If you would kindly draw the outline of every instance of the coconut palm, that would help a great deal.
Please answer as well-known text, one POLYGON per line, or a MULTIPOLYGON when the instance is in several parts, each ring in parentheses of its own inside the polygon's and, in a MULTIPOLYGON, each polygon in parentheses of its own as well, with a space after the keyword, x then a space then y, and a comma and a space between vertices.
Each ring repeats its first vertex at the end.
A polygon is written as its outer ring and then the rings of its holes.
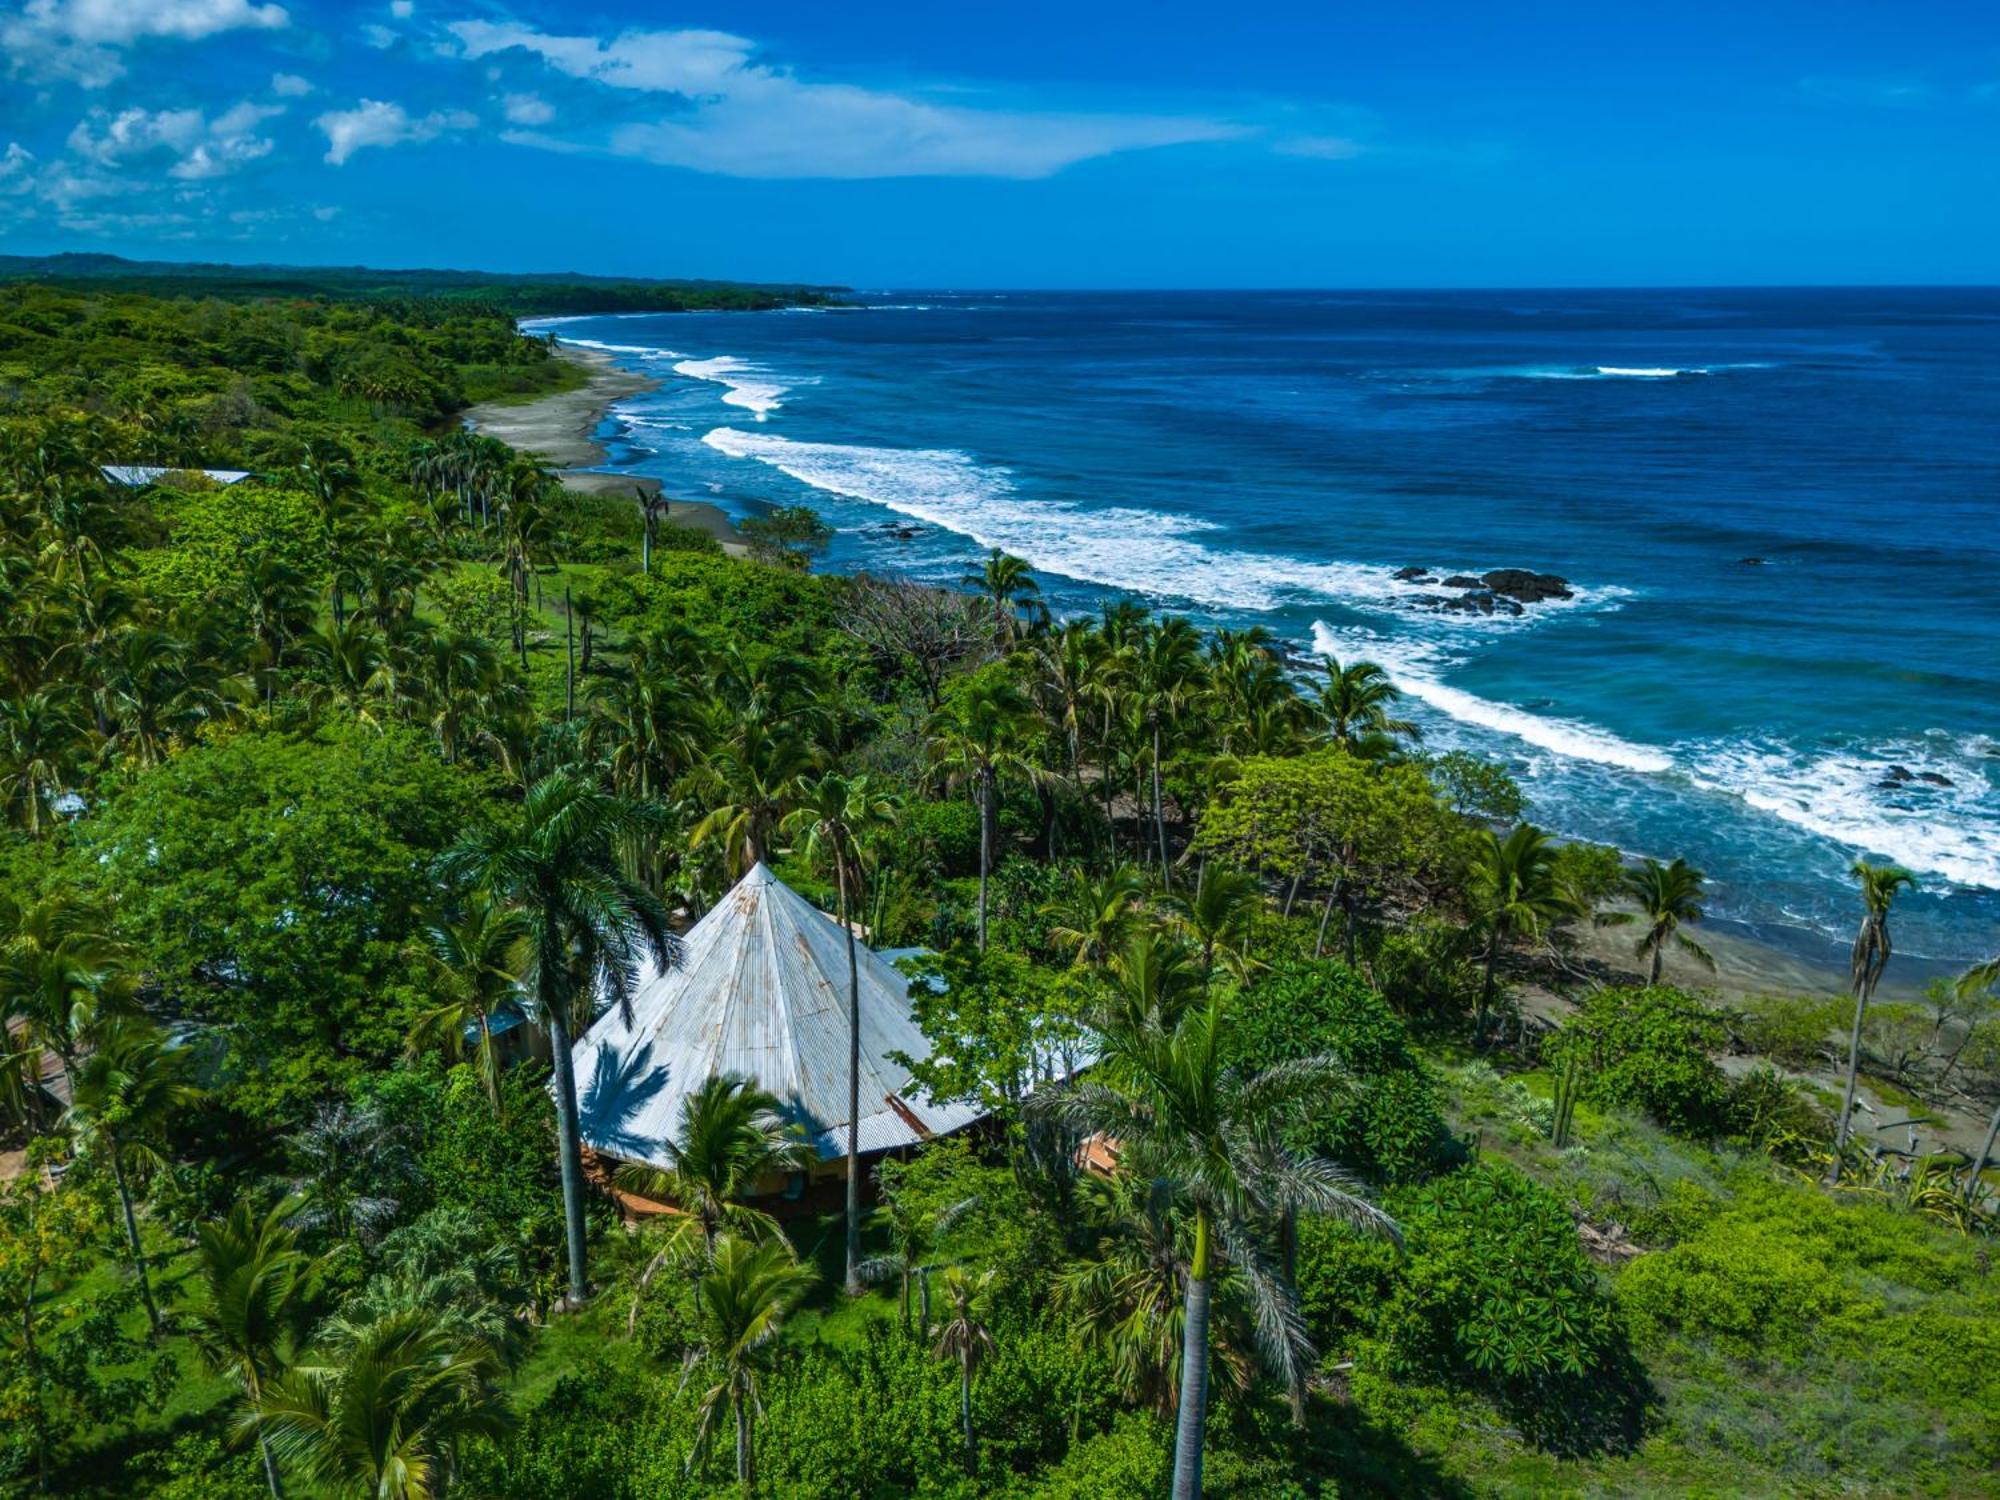
POLYGON ((862 838, 893 825, 901 812, 901 799, 874 789, 865 775, 850 777, 830 772, 815 781, 802 782, 797 789, 799 804, 787 818, 786 825, 803 834, 803 851, 809 860, 830 862, 836 875, 837 915, 845 937, 849 975, 848 1138, 846 1200, 846 1288, 850 1295, 860 1294, 860 1157, 859 1144, 861 1024, 856 931, 850 912, 860 906, 858 845, 862 838))
POLYGON ((712 841, 720 845, 733 876, 775 855, 778 831, 793 802, 796 789, 818 765, 821 757, 805 739, 790 733, 763 734, 752 725, 730 742, 719 747, 707 763, 713 792, 707 801, 707 811, 690 833, 689 848, 698 849, 712 841))
POLYGON ((1194 891, 1169 897, 1167 904, 1172 923, 1200 947, 1202 975, 1211 977, 1218 960, 1241 975, 1249 965, 1247 950, 1257 917, 1263 906, 1262 887, 1252 874, 1209 861, 1203 864, 1194 891))
POLYGON ((976 1449, 972 1419, 971 1386, 977 1367, 994 1351, 994 1339, 985 1319, 995 1276, 990 1269, 975 1275, 958 1265, 946 1269, 943 1288, 947 1312, 944 1320, 930 1329, 935 1357, 958 1365, 965 1464, 969 1473, 976 1468, 976 1449))
POLYGON ((0 811, 34 837, 40 837, 54 825, 53 803, 67 787, 84 756, 88 735, 86 719, 67 692, 39 690, 0 700, 0 811))
POLYGON ((701 1336, 698 1349, 720 1376, 700 1397, 694 1449, 687 1464, 707 1455, 718 1422, 727 1415, 734 1418, 736 1473, 744 1496, 755 1493, 754 1419, 760 1408, 761 1374, 776 1354, 775 1343, 785 1318, 811 1288, 815 1275, 809 1266, 798 1262, 783 1244, 769 1240, 758 1244, 726 1235, 695 1291, 696 1317, 701 1336))
POLYGON ((683 1099, 678 1139, 661 1142, 672 1163, 667 1168, 628 1162, 616 1174, 620 1187, 677 1208, 666 1244, 640 1272, 627 1329, 635 1328, 643 1293, 660 1270, 678 1261, 697 1259, 702 1267, 713 1261, 718 1239, 725 1232, 750 1241, 779 1236, 776 1219, 744 1201, 768 1180, 809 1166, 814 1156, 798 1125, 785 1119, 780 1101, 743 1074, 725 1073, 708 1077, 683 1099))
POLYGON ((876 1224, 889 1237, 890 1251, 861 1262, 860 1277, 868 1283, 898 1278, 900 1315, 905 1334, 912 1329, 912 1289, 919 1291, 919 1327, 929 1327, 929 1272, 933 1269, 932 1260, 945 1237, 976 1205, 977 1199, 971 1196, 941 1207, 933 1207, 899 1186, 900 1181, 880 1172, 882 1205, 875 1213, 876 1224))
POLYGON ((1122 947, 1113 952, 1107 965, 1110 981, 1110 1009, 1130 1020, 1149 1019, 1170 1029, 1205 989, 1205 977, 1188 945, 1171 932, 1151 923, 1130 930, 1122 947))
POLYGON ((1377 755, 1389 749, 1397 737, 1420 739, 1422 730, 1413 722, 1395 717, 1392 710, 1403 694, 1380 665, 1370 662, 1354 662, 1344 667, 1330 654, 1321 663, 1327 680, 1318 688, 1317 709, 1328 740, 1354 754, 1377 755))
POLYGON ((1040 588, 1025 561, 993 547, 982 567, 965 573, 961 582, 983 594, 990 603, 994 616, 996 633, 1003 642, 1012 643, 1019 627, 1021 613, 1039 600, 1040 588))
POLYGON ((450 885, 476 888, 519 912, 526 928, 526 960, 521 980, 549 1037, 553 1057, 569 1270, 568 1302, 575 1307, 588 1298, 580 1124, 571 1047, 593 1019, 600 997, 629 1014, 632 989, 646 958, 663 967, 678 961, 679 942, 668 934, 665 911, 651 892, 618 871, 617 846, 652 822, 645 806, 599 790, 586 778, 564 770, 539 779, 528 791, 518 820, 472 833, 440 858, 439 874, 450 885))
POLYGON ((150 1021, 133 1016, 101 1029, 73 1074, 73 1099, 62 1119, 81 1154, 100 1155, 109 1166, 120 1205, 127 1242, 142 1301, 155 1336, 162 1328, 133 1202, 132 1174, 166 1164, 162 1143, 175 1116, 200 1096, 190 1079, 191 1056, 150 1021))
POLYGON ((670 502, 657 486, 650 488, 634 486, 642 516, 642 573, 649 575, 657 531, 660 524, 670 513, 670 502))
MULTIPOLYGON (((1992 1159, 1996 1139, 2000 1139, 2000 1106, 1996 1106, 1978 1156, 1971 1162, 1965 1192, 1965 1201, 1969 1204, 1977 1204, 1986 1165, 1992 1159)), ((1988 994, 2000 983, 2000 956, 1971 968, 1957 980, 1955 987, 1961 996, 1969 999, 1988 994)))
POLYGON ((1474 930, 1484 935, 1483 984, 1475 1024, 1474 1045, 1483 1045, 1488 1014, 1495 998, 1497 961, 1504 945, 1514 940, 1539 933, 1572 910, 1555 877, 1556 847, 1540 829, 1522 823, 1503 840, 1489 830, 1482 830, 1474 847, 1468 881, 1467 900, 1474 930))
POLYGON ((66 1077, 73 1080, 80 1056, 94 1029, 137 1011, 137 977, 129 970, 130 950, 110 933, 105 913, 85 903, 58 894, 21 908, 0 897, 0 1020, 10 1033, 18 1029, 32 1059, 46 1051, 56 1056, 66 1077))
POLYGON ((1142 633, 1134 659, 1134 686, 1150 742, 1151 804, 1163 887, 1171 891, 1172 881, 1165 834, 1162 787, 1165 727, 1200 690, 1204 680, 1199 638, 1192 625, 1183 617, 1173 616, 1159 622, 1142 633))
POLYGON ((194 1310, 193 1340, 210 1367, 233 1378, 243 1389, 246 1420, 254 1427, 272 1500, 282 1500, 282 1489, 275 1460, 260 1420, 263 1391, 287 1366, 289 1356, 299 1340, 315 1274, 314 1262, 299 1249, 292 1222, 302 1200, 288 1197, 260 1214, 250 1199, 239 1200, 224 1220, 203 1224, 197 1232, 195 1277, 200 1291, 194 1310))
POLYGON ((950 784, 971 785, 980 815, 981 836, 977 926, 978 946, 983 952, 987 941, 988 889, 997 836, 999 777, 1015 772, 1032 778, 1040 773, 1026 755, 1026 727, 1031 709, 1027 699, 1009 679, 987 673, 965 680, 941 709, 931 715, 928 725, 932 761, 950 784))
POLYGON ((411 1310, 387 1317, 358 1330, 332 1361, 294 1366, 265 1386, 256 1415, 240 1424, 264 1432, 278 1457, 295 1463, 313 1482, 333 1492, 368 1495, 379 1500, 431 1500, 447 1492, 461 1441, 474 1436, 499 1437, 510 1425, 504 1396, 496 1383, 504 1367, 484 1340, 457 1342, 435 1327, 427 1310, 411 1310))
POLYGON ((1666 866, 1649 857, 1640 866, 1622 871, 1621 884, 1624 894, 1638 906, 1638 912, 1603 912, 1595 919, 1600 926, 1644 924, 1645 930, 1633 950, 1638 957, 1650 959, 1648 985, 1660 983, 1665 948, 1672 943, 1713 971, 1716 963, 1709 952, 1680 929, 1701 920, 1705 912, 1701 903, 1705 876, 1678 857, 1666 866))
POLYGON ((1048 936, 1053 945, 1069 952, 1072 966, 1102 968, 1121 946, 1139 917, 1140 902, 1146 890, 1145 878, 1135 866, 1120 865, 1099 876, 1080 866, 1071 869, 1055 895, 1041 907, 1041 915, 1050 922, 1048 936))
POLYGON ((1042 1091, 1030 1105, 1083 1135, 1095 1133, 1120 1142, 1122 1171, 1160 1182, 1177 1209, 1192 1220, 1192 1242, 1186 1265, 1173 1493, 1175 1500, 1193 1500, 1200 1492, 1209 1377, 1210 1326, 1215 1278, 1225 1263, 1234 1267, 1254 1308, 1259 1349, 1273 1366, 1288 1375, 1310 1354, 1294 1294, 1260 1249, 1268 1223, 1285 1205, 1340 1217, 1367 1231, 1395 1235, 1394 1222, 1355 1193, 1349 1180, 1330 1161, 1290 1150, 1281 1141, 1285 1127, 1303 1118, 1315 1099, 1346 1076, 1331 1057, 1297 1060, 1251 1074, 1231 1068, 1227 1013, 1216 997, 1169 1022, 1156 1015, 1111 1014, 1099 1028, 1100 1064, 1091 1078, 1042 1091))
POLYGON ((478 890, 469 895, 457 917, 442 917, 427 928, 420 957, 436 979, 437 1001, 419 1015, 410 1032, 409 1047, 412 1055, 436 1047, 453 1059, 463 1055, 468 1033, 476 1034, 475 1062, 490 1101, 497 1110, 500 1100, 500 1061, 493 1031, 494 1018, 503 1006, 521 997, 520 977, 527 959, 528 923, 521 912, 478 890))
POLYGON ((1865 911, 1851 952, 1850 973, 1855 1002, 1843 1098, 1827 1180, 1830 1184, 1838 1181, 1844 1152, 1849 1138, 1857 1090, 1859 1054, 1866 1012, 1893 951, 1888 920, 1896 893, 1905 886, 1915 889, 1915 878, 1908 870, 1892 865, 1876 865, 1857 859, 1850 870, 1860 886, 1865 911))

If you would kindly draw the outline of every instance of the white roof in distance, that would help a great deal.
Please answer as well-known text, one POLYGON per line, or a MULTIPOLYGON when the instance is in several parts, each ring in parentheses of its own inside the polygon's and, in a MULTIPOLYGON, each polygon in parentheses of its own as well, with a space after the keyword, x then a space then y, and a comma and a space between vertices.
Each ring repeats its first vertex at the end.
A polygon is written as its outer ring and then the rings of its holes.
MULTIPOLYGON (((684 1098, 706 1079, 722 1072, 744 1073, 781 1100, 823 1160, 844 1155, 847 1147, 849 992, 846 937, 836 921, 799 896, 760 863, 686 934, 681 965, 645 973, 635 990, 629 1027, 615 1007, 599 1018, 573 1047, 583 1142, 612 1157, 671 1165, 663 1144, 678 1135, 684 1098)), ((891 1052, 922 1060, 932 1049, 910 1013, 907 979, 876 952, 857 944, 861 1029, 859 1149, 875 1153, 957 1130, 984 1114, 976 1105, 931 1103, 891 1052)))
POLYGON ((223 486, 229 486, 251 477, 251 472, 219 469, 191 469, 183 467, 147 465, 105 465, 101 471, 111 482, 127 487, 136 488, 157 482, 165 475, 180 473, 197 473, 223 486))

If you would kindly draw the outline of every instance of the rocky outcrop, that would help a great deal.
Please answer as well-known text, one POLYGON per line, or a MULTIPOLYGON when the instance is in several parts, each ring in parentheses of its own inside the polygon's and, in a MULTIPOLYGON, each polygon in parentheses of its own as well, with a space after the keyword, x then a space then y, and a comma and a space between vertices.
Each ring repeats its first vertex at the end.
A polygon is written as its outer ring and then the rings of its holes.
POLYGON ((1575 597, 1566 580, 1558 576, 1519 569, 1495 569, 1482 574, 1481 582, 1496 594, 1506 596, 1528 604, 1554 599, 1568 599, 1575 597))

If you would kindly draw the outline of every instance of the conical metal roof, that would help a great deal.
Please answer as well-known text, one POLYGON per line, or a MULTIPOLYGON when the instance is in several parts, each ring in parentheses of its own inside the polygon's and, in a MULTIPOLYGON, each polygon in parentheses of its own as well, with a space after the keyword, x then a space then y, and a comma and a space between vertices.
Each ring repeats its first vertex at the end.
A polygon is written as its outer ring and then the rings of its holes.
MULTIPOLYGON (((662 1143, 678 1138, 683 1099, 707 1078, 723 1072, 743 1072, 781 1100, 824 1160, 847 1151, 849 1023, 847 938, 837 923, 781 882, 760 862, 685 936, 683 962, 672 970, 649 972, 635 989, 629 1026, 615 1007, 597 1020, 573 1048, 584 1144, 616 1158, 670 1164, 662 1143)), ((932 1050, 911 1014, 906 977, 864 945, 856 944, 860 1021, 860 1150, 875 1153, 961 1128, 983 1113, 973 1104, 931 1104, 891 1053, 922 1059, 932 1050)))

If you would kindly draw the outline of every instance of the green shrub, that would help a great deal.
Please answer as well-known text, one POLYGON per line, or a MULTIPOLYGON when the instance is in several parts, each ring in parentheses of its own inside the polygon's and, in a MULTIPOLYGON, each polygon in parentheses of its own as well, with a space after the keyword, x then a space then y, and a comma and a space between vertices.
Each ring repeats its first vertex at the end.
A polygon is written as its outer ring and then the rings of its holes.
POLYGON ((1669 1249, 1640 1257, 1627 1267, 1618 1282, 1619 1299, 1640 1336, 1655 1339, 1669 1331, 1706 1334, 1731 1352, 1744 1355, 1800 1353, 1811 1338, 1815 1322, 1839 1303, 1839 1285, 1823 1263, 1779 1241, 1742 1235, 1705 1233, 1669 1249))
POLYGON ((1615 1307, 1583 1253, 1569 1212, 1552 1192, 1510 1167, 1478 1165, 1392 1196, 1391 1205, 1404 1229, 1407 1254, 1378 1317, 1366 1360, 1401 1380, 1466 1386, 1487 1395, 1533 1441, 1564 1452, 1625 1445, 1635 1438, 1645 1396, 1615 1307))
POLYGON ((1172 1465, 1172 1431, 1156 1420, 1140 1413, 1123 1415, 1108 1431, 1085 1438, 1025 1493, 1033 1500, 1151 1500, 1166 1492, 1172 1465))
POLYGON ((1288 1060, 1324 1055, 1338 1059, 1353 1080, 1353 1092, 1331 1097, 1310 1123, 1308 1144, 1377 1179, 1409 1181, 1435 1170, 1451 1157, 1453 1146, 1441 1115, 1434 1079, 1409 1049, 1407 1025, 1356 972, 1334 960, 1286 962, 1266 973, 1237 997, 1233 1033, 1238 1065, 1255 1070, 1288 1060))
POLYGON ((1543 1044, 1543 1055, 1553 1068, 1574 1061, 1583 1068, 1583 1097, 1600 1106, 1641 1110, 1669 1129, 1697 1137, 1712 1136, 1728 1125, 1729 1082, 1709 1053, 1726 1039, 1723 1019, 1680 990, 1664 987, 1601 990, 1589 996, 1565 1025, 1543 1044))
POLYGON ((1777 1062, 1796 1069, 1809 1068, 1819 1063, 1848 1021, 1852 1003, 1837 996, 1769 996, 1740 1001, 1736 1017, 1741 1034, 1750 1047, 1777 1062))
POLYGON ((1473 955, 1467 931, 1461 924, 1421 916, 1400 928, 1382 930, 1367 966, 1375 984, 1396 1010, 1420 1024, 1435 1027, 1452 1025, 1473 1011, 1483 984, 1481 969, 1473 955))

